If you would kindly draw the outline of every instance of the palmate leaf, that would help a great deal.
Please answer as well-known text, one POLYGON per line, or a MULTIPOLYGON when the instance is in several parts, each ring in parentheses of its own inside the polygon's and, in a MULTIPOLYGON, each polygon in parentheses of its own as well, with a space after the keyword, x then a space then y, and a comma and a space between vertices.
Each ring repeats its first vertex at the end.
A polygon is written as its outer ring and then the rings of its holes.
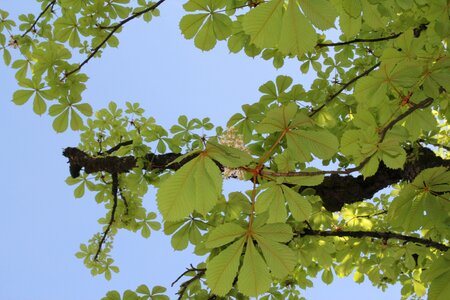
POLYGON ((165 181, 161 185, 157 193, 157 202, 159 210, 166 221, 177 221, 187 216, 195 210, 202 214, 206 214, 217 202, 217 200, 220 195, 222 187, 222 177, 219 169, 210 158, 201 154, 186 164, 165 181))
POLYGON ((288 150, 292 158, 300 162, 312 161, 312 154, 321 159, 330 159, 337 152, 339 144, 336 136, 324 129, 320 129, 318 130, 292 130, 287 132, 286 136, 287 138, 288 150))
POLYGON ((229 37, 232 32, 232 20, 225 14, 216 12, 214 11, 225 6, 225 1, 193 0, 186 2, 184 8, 188 11, 204 11, 204 13, 184 15, 179 24, 182 33, 186 39, 191 39, 195 37, 194 43, 197 48, 207 51, 212 49, 216 44, 217 40, 223 40, 229 37))
POLYGON ((238 278, 238 286, 240 291, 245 295, 250 297, 254 297, 266 292, 269 288, 272 281, 268 268, 265 262, 253 244, 253 240, 249 237, 247 241, 247 244, 242 266, 238 278))
POLYGON ((207 269, 205 275, 207 284, 213 293, 219 296, 225 296, 229 291, 232 287, 233 281, 237 273, 242 252, 245 240, 246 239, 242 238, 232 244, 207 263, 207 269))

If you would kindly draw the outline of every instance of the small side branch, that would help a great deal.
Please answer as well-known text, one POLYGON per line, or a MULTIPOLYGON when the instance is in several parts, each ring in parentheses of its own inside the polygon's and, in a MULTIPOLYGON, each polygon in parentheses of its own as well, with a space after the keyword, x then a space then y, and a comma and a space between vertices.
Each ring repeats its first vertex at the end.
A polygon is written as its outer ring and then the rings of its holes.
POLYGON ((191 263, 190 268, 185 269, 187 270, 181 274, 171 285, 173 287, 181 278, 185 276, 189 273, 192 272, 196 272, 196 273, 192 278, 180 284, 180 290, 176 293, 180 296, 177 298, 181 300, 190 284, 197 280, 198 280, 205 274, 206 270, 206 268, 195 268, 191 263))
POLYGON ((47 6, 44 9, 39 15, 33 23, 21 36, 22 37, 23 37, 28 34, 28 33, 34 29, 37 23, 46 12, 50 9, 50 11, 52 11, 55 4, 56 4, 56 0, 49 2, 47 6))
POLYGON ((118 174, 113 172, 112 177, 112 188, 113 202, 113 206, 110 220, 106 229, 103 233, 102 238, 100 242, 96 253, 94 257, 94 261, 97 261, 98 257, 100 253, 113 224, 115 219, 115 214, 117 206, 118 198, 117 200, 118 188, 119 184, 118 183, 118 174))
POLYGON ((106 154, 111 154, 118 150, 122 147, 130 145, 132 145, 133 141, 131 140, 127 140, 129 141, 122 142, 113 147, 106 151, 106 154))
POLYGON ((312 112, 308 115, 311 117, 313 116, 321 110, 328 104, 332 101, 346 89, 352 84, 354 83, 361 78, 367 75, 375 69, 380 66, 381 62, 379 62, 373 66, 365 71, 359 75, 355 77, 343 85, 337 92, 333 94, 327 99, 326 99, 325 103, 316 109, 312 110, 312 112))
POLYGON ((373 238, 384 239, 382 240, 394 239, 420 244, 426 247, 431 247, 437 249, 441 251, 445 251, 449 250, 449 246, 427 239, 404 235, 396 233, 390 232, 384 232, 362 231, 322 231, 318 230, 304 229, 304 231, 297 233, 297 236, 311 236, 334 237, 341 237, 364 238, 369 237, 373 238))
POLYGON ((106 43, 113 35, 117 30, 130 21, 146 13, 154 10, 164 2, 166 1, 164 0, 160 0, 151 6, 141 11, 131 15, 131 16, 123 20, 116 25, 112 27, 110 32, 100 44, 96 47, 93 50, 90 54, 84 61, 80 63, 78 67, 64 74, 63 79, 63 80, 73 74, 77 72, 95 56, 98 52, 106 43))
POLYGON ((377 38, 370 39, 366 39, 356 38, 356 39, 344 42, 324 43, 318 43, 316 46, 320 48, 326 47, 341 46, 350 44, 363 42, 368 43, 384 41, 397 38, 398 37, 402 34, 404 34, 401 32, 390 36, 377 38))

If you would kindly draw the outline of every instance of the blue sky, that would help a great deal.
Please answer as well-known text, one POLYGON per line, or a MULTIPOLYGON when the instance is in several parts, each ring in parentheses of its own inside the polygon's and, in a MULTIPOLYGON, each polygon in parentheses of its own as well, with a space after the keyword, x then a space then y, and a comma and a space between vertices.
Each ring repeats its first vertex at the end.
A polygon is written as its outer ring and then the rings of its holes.
MULTIPOLYGON (((51 127, 52 118, 45 116, 39 117, 32 112, 31 102, 19 108, 11 102, 12 94, 17 87, 13 71, 0 64, 0 125, 3 141, 0 150, 0 163, 2 171, 0 175, 2 244, 0 248, 0 299, 17 300, 52 299, 100 299, 109 290, 135 289, 140 284, 169 286, 188 265, 199 261, 190 251, 174 252, 170 245, 170 239, 160 232, 153 232, 149 239, 123 231, 118 234, 112 254, 121 270, 109 283, 102 276, 92 277, 81 261, 74 257, 80 243, 84 243, 102 227, 96 221, 106 213, 103 207, 96 204, 91 193, 80 199, 73 198, 73 188, 66 185, 64 181, 69 174, 67 161, 61 154, 64 147, 77 145, 79 140, 77 132, 56 134, 51 127)), ((125 101, 138 102, 146 109, 147 116, 154 116, 159 124, 168 127, 177 122, 178 116, 183 114, 189 117, 210 117, 214 125, 224 125, 231 115, 239 111, 242 104, 255 102, 260 98, 258 87, 269 80, 274 80, 277 75, 291 75, 296 83, 301 83, 308 87, 312 79, 304 76, 298 71, 299 65, 293 62, 278 71, 273 68, 271 62, 249 58, 243 54, 229 54, 225 44, 221 44, 209 52, 202 52, 195 48, 192 41, 184 40, 178 28, 178 22, 183 14, 180 1, 168 1, 161 6, 161 17, 156 18, 149 24, 136 20, 126 25, 119 37, 121 42, 118 49, 107 49, 101 59, 92 60, 83 70, 90 78, 83 98, 97 109, 105 107, 110 100, 124 106, 125 101)), ((346 299, 350 296, 354 299, 400 299, 399 287, 390 288, 385 295, 368 283, 357 285, 349 279, 335 281, 331 286, 326 286, 316 279, 314 288, 302 293, 309 299, 346 299)), ((33 5, 19 5, 15 0, 0 4, 0 9, 14 11, 33 12, 33 5)), ((145 206, 156 211, 154 192, 149 192, 145 198, 145 206)), ((170 289, 169 294, 173 299, 176 289, 170 289)))

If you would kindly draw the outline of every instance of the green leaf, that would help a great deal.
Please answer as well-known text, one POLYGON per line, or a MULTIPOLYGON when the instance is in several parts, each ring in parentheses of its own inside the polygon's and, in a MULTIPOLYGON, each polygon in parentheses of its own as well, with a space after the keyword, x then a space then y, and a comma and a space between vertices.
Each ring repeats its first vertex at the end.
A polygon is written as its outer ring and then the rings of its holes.
POLYGON ((183 16, 181 20, 179 25, 182 32, 182 33, 186 39, 192 39, 197 33, 204 22, 204 20, 208 17, 208 13, 203 13, 199 14, 191 14, 183 16))
POLYGON ((335 155, 338 149, 339 144, 337 138, 326 129, 311 131, 313 130, 292 130, 287 132, 286 136, 287 138, 288 150, 293 158, 297 161, 302 162, 306 162, 312 160, 312 154, 321 159, 329 159, 335 155))
POLYGON ((269 288, 272 281, 269 272, 268 267, 259 253, 256 249, 251 238, 248 238, 247 245, 244 257, 243 264, 239 273, 238 280, 238 286, 240 291, 245 295, 251 297, 255 297, 267 291, 269 288))
POLYGON ((224 166, 228 167, 233 168, 241 167, 249 165, 253 160, 251 155, 241 150, 216 143, 212 141, 208 141, 206 148, 207 153, 210 158, 219 162, 224 166))
POLYGON ((246 239, 242 238, 232 244, 207 263, 207 269, 205 275, 207 284, 213 293, 219 296, 225 296, 229 291, 232 287, 233 281, 238 271, 239 263, 243 248, 245 240, 246 239))
POLYGON ((205 246, 209 248, 216 248, 224 245, 229 243, 233 241, 237 238, 242 236, 247 230, 238 225, 233 223, 226 223, 221 225, 220 225, 212 230, 207 239, 205 246))
POLYGON ((296 256, 293 250, 287 246, 271 240, 267 239, 262 236, 255 235, 255 239, 257 240, 258 244, 261 249, 266 262, 274 276, 281 279, 288 275, 292 271, 295 266, 297 262, 296 256))
POLYGON ((434 279, 431 283, 428 294, 428 300, 446 300, 450 298, 450 284, 449 286, 450 278, 450 271, 449 271, 434 279))
POLYGON ((192 213, 194 209, 202 214, 206 214, 216 203, 222 188, 222 177, 219 169, 210 158, 202 154, 193 159, 182 167, 173 175, 163 182, 157 193, 157 201, 158 207, 165 220, 170 221, 175 221, 180 220, 192 213))
POLYGON ((321 278, 322 278, 322 281, 328 285, 332 283, 333 281, 333 274, 331 270, 327 268, 323 270, 321 278))
POLYGON ((191 224, 187 223, 172 236, 171 243, 172 247, 176 250, 182 250, 186 248, 187 248, 189 240, 189 229, 190 225, 191 224))
POLYGON ((265 118, 255 127, 256 131, 260 133, 271 133, 275 132, 282 131, 288 128, 291 121, 294 117, 297 111, 297 107, 294 102, 287 105, 283 105, 279 107, 274 108, 268 111, 265 118))
POLYGON ((259 214, 268 211, 269 215, 268 223, 282 223, 286 222, 287 216, 286 206, 284 197, 280 185, 271 184, 267 189, 258 195, 257 200, 255 206, 255 211, 259 214))
POLYGON ((207 51, 213 49, 216 44, 216 40, 213 25, 214 25, 211 17, 208 17, 205 23, 201 28, 197 34, 194 40, 194 43, 196 47, 202 50, 207 51))
POLYGON ((12 101, 17 105, 22 105, 26 103, 31 97, 34 93, 36 91, 32 90, 17 90, 13 95, 13 99, 12 101))
POLYGON ((244 16, 242 25, 245 32, 251 37, 250 42, 261 48, 268 48, 275 47, 278 41, 281 29, 282 11, 284 0, 274 0, 260 4, 244 16))
POLYGON ((361 29, 362 23, 361 17, 359 17, 355 18, 344 12, 344 13, 341 14, 339 22, 341 28, 347 40, 353 38, 358 35, 361 29))
POLYGON ((82 119, 77 112, 73 109, 71 109, 71 122, 70 120, 71 129, 75 131, 77 130, 81 130, 83 126, 83 122, 82 119))
POLYGON ((297 0, 290 0, 286 11, 283 17, 282 22, 279 44, 279 50, 285 54, 291 54, 301 56, 306 53, 313 50, 316 44, 317 39, 315 30, 305 17, 301 12, 297 4, 297 0))
POLYGON ((292 239, 293 235, 292 229, 290 225, 282 223, 275 223, 271 224, 267 224, 261 227, 257 228, 254 229, 254 232, 259 235, 265 238, 270 239, 276 242, 280 242, 284 243, 289 241, 292 239))
POLYGON ((92 112, 93 113, 91 105, 87 103, 83 103, 81 104, 77 104, 73 105, 77 110, 85 116, 89 117, 92 116, 92 112))
MULTIPOLYGON (((150 295, 150 291, 148 287, 145 285, 143 284, 139 286, 136 290, 137 293, 145 294, 146 295, 150 295)), ((164 289, 163 287, 164 290, 160 291, 162 292, 155 292, 158 293, 165 292, 165 287, 164 289)), ((153 288, 152 293, 153 291, 153 290, 157 287, 153 288)))
POLYGON ((67 130, 69 119, 69 109, 65 109, 59 116, 57 116, 53 122, 53 127, 56 132, 63 132, 66 130, 67 130))
POLYGON ((77 188, 74 191, 74 197, 76 198, 80 198, 84 195, 85 191, 85 185, 86 184, 82 183, 80 184, 79 184, 77 188))
POLYGON ((287 202, 293 217, 298 221, 305 221, 310 217, 312 210, 311 204, 308 202, 307 198, 294 191, 290 188, 286 186, 282 185, 281 187, 285 198, 287 202))
POLYGON ((337 12, 336 11, 331 3, 325 0, 316 0, 312 1, 308 0, 299 0, 300 5, 303 11, 306 16, 312 23, 316 27, 321 30, 325 30, 334 27, 335 20, 337 16, 337 12))

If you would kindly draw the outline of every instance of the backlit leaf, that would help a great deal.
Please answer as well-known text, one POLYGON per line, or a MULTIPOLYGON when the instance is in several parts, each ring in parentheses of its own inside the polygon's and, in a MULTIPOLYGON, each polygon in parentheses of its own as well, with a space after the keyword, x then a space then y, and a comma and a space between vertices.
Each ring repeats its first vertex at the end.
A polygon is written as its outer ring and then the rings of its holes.
POLYGON ((207 269, 205 275, 207 284, 213 293, 219 296, 225 296, 229 291, 232 287, 233 281, 238 271, 239 263, 243 248, 245 240, 246 239, 242 238, 232 244, 227 248, 221 252, 211 260, 207 264, 207 269))
POLYGON ((251 297, 255 297, 267 291, 270 287, 271 279, 268 268, 262 257, 256 249, 251 238, 247 239, 247 245, 242 266, 238 278, 238 286, 240 291, 245 295, 251 297))

